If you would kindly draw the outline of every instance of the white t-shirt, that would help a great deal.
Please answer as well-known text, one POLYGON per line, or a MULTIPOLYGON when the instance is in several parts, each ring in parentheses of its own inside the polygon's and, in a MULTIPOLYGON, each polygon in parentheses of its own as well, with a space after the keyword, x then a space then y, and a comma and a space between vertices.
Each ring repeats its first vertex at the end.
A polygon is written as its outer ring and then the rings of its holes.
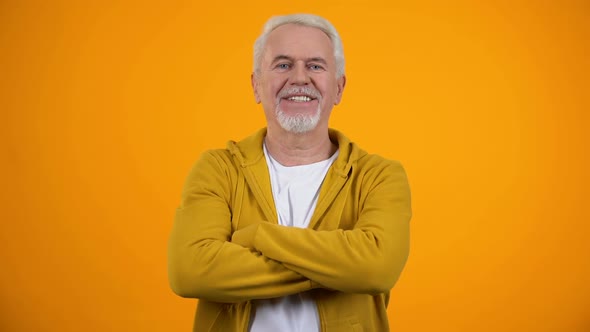
MULTIPOLYGON (((329 159, 312 164, 288 167, 282 165, 272 158, 264 145, 264 151, 270 175, 272 191, 280 225, 301 228, 307 228, 316 206, 320 188, 328 170, 338 155, 338 151, 332 155, 329 159)), ((254 301, 255 313, 251 320, 250 332, 274 332, 278 331, 293 332, 311 332, 320 331, 319 318, 316 304, 307 291, 289 296, 270 299, 254 301)))

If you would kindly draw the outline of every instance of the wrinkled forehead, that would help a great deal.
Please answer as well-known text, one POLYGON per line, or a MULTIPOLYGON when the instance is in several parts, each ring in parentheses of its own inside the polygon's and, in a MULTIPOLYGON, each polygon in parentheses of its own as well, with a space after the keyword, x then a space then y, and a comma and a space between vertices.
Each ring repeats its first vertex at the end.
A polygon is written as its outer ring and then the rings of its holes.
POLYGON ((329 37, 325 32, 318 28, 294 24, 286 24, 278 27, 269 33, 264 49, 264 57, 266 60, 281 55, 292 57, 321 57, 326 59, 326 61, 335 61, 333 51, 333 44, 329 37))

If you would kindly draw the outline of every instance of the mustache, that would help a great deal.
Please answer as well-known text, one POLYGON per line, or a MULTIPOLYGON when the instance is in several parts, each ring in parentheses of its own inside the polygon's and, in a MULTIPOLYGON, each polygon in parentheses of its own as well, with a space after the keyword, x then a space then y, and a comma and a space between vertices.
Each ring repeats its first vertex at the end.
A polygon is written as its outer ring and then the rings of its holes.
POLYGON ((279 93, 277 97, 280 98, 284 98, 293 95, 306 95, 315 99, 321 99, 321 96, 319 92, 315 89, 311 87, 303 86, 305 87, 291 87, 283 88, 279 93))

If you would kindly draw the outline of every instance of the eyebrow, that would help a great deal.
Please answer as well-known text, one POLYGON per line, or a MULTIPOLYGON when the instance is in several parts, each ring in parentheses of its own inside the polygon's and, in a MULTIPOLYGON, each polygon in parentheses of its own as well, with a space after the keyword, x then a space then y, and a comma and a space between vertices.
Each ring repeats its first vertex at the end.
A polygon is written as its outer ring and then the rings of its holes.
MULTIPOLYGON (((284 60, 288 60, 292 62, 294 62, 294 58, 290 56, 284 55, 276 55, 271 63, 272 64, 276 63, 277 61, 284 60)), ((324 58, 320 57, 313 57, 311 58, 305 59, 306 62, 318 62, 323 64, 327 64, 327 62, 324 58)))

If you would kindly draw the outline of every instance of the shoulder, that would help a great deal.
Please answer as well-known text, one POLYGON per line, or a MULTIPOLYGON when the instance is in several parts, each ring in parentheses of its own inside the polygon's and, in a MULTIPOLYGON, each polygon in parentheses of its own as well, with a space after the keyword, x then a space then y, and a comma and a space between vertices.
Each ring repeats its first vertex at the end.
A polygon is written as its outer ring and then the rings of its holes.
POLYGON ((357 161, 356 170, 352 174, 352 180, 357 184, 361 199, 364 197, 380 200, 384 206, 386 205, 397 206, 404 209, 408 215, 411 215, 411 195, 409 181, 405 170, 400 161, 395 160, 391 160, 375 154, 367 154, 357 161))
POLYGON ((209 172, 217 172, 226 170, 233 167, 233 161, 230 153, 225 149, 212 149, 203 152, 194 164, 188 176, 195 175, 204 171, 209 172))
POLYGON ((252 135, 238 142, 233 141, 229 141, 225 149, 220 148, 207 150, 203 152, 194 164, 189 175, 189 179, 192 177, 214 176, 217 174, 224 174, 229 177, 233 176, 239 171, 240 167, 256 160, 263 156, 262 147, 262 141, 266 130, 263 128, 252 135))
POLYGON ((384 173, 385 175, 399 173, 406 174, 401 162, 397 160, 393 160, 385 158, 380 155, 376 154, 372 154, 366 153, 357 159, 356 166, 356 172, 365 173, 384 173))
POLYGON ((224 149, 212 149, 202 153, 192 167, 186 179, 186 187, 190 187, 195 184, 208 185, 215 183, 222 185, 227 182, 237 172, 237 168, 230 153, 224 149))
POLYGON ((409 181, 405 170, 400 161, 388 159, 376 154, 366 154, 357 160, 356 165, 353 165, 351 175, 352 180, 356 182, 365 190, 371 191, 376 188, 382 188, 386 191, 401 191, 409 193, 409 181))

